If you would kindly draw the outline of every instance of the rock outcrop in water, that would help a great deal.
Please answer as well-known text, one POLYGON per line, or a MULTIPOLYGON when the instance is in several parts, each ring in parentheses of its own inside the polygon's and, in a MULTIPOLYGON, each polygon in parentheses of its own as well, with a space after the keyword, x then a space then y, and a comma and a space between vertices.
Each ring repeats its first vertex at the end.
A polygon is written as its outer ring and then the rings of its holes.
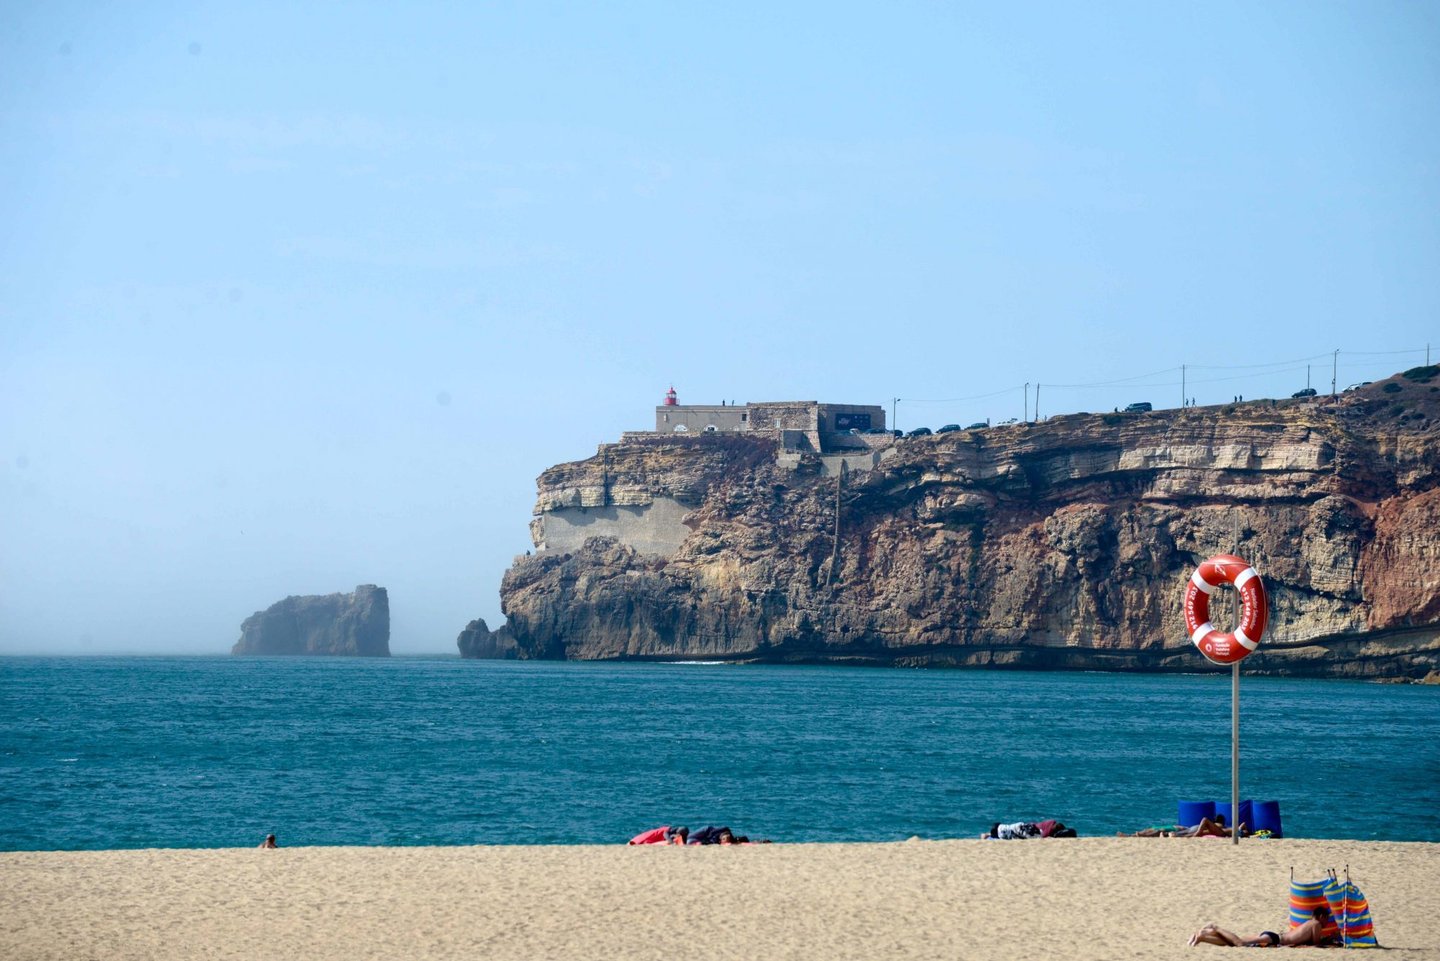
POLYGON ((232 654, 271 655, 314 655, 389 656, 389 610, 387 589, 373 585, 360 585, 350 594, 291 596, 247 618, 242 624, 242 636, 232 649, 232 654))
POLYGON ((457 638, 457 646, 462 657, 481 659, 512 659, 518 656, 518 650, 507 624, 492 632, 483 618, 470 621, 457 638))
MULTIPOLYGON (((758 434, 660 436, 604 446, 593 459, 551 468, 541 476, 533 533, 540 551, 517 559, 502 581, 501 598, 515 652, 525 658, 632 658, 1189 671, 1210 669, 1184 632, 1180 604, 1185 583, 1198 562, 1213 553, 1236 552, 1258 567, 1271 594, 1271 627, 1261 649, 1242 663, 1245 672, 1319 676, 1420 678, 1440 666, 1440 373, 1424 367, 1345 395, 1127 414, 1087 415, 896 441, 872 471, 851 474, 839 487, 814 454, 792 469, 778 465, 774 439, 758 434), (564 536, 563 550, 546 544, 547 530, 564 536)), ((1234 621, 1224 613, 1228 591, 1217 595, 1214 620, 1224 629, 1234 621)))

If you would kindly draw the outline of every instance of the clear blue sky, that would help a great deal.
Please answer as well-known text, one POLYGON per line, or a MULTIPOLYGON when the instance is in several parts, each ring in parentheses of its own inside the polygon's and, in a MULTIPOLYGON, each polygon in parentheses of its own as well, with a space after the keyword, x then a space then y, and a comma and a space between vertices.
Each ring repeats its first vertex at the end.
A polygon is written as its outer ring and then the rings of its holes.
POLYGON ((1109 386, 1042 388, 1041 415, 1149 401, 1178 406, 1181 364, 1200 404, 1288 393, 1311 382, 1328 391, 1335 348, 1340 386, 1440 358, 1440 5, 1430 3, 574 4, 8 3, 0 8, 0 653, 227 652, 243 618, 287 595, 388 586, 395 653, 453 652, 455 634, 476 615, 498 625, 500 575, 526 547, 537 474, 653 421, 653 407, 672 382, 684 403, 802 399, 898 405, 900 427, 1021 416, 1023 383, 1109 386))

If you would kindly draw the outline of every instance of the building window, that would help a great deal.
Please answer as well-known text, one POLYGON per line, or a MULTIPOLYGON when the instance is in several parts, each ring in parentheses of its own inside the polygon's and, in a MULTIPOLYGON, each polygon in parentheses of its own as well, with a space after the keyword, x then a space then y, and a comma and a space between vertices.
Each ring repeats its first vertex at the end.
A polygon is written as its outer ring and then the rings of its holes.
POLYGON ((741 421, 743 422, 747 421, 748 417, 748 413, 742 413, 741 417, 741 421))

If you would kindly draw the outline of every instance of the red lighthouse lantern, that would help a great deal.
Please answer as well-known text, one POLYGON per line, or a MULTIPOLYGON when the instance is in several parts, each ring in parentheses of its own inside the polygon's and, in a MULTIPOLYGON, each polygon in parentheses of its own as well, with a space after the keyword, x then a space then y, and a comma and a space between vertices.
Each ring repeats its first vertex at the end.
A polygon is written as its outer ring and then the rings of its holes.
POLYGON ((672 385, 666 393, 664 401, 664 406, 678 406, 678 401, 676 391, 672 385))

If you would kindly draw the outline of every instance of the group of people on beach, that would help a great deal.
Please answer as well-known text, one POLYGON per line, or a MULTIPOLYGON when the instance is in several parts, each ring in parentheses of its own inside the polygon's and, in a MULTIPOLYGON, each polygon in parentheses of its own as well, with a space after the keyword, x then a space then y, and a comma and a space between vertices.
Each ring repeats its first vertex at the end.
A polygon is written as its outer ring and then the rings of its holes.
MULTIPOLYGON (((675 845, 734 844, 752 843, 748 837, 734 835, 730 828, 709 826, 699 829, 692 834, 687 827, 662 826, 641 833, 630 840, 629 845, 671 844, 675 845)), ((1079 833, 1055 818, 1036 822, 1022 821, 1006 823, 996 822, 979 838, 989 840, 1016 840, 1040 838, 1075 838, 1079 833)), ((1120 832, 1118 836, 1133 837, 1231 837, 1231 831, 1223 814, 1212 818, 1203 818, 1198 825, 1182 826, 1149 827, 1132 833, 1120 832)), ((1242 838, 1249 835, 1245 825, 1239 827, 1242 838)))
MULTIPOLYGON (((1342 942, 1334 930, 1331 911, 1320 905, 1313 910, 1311 919, 1285 932, 1263 931, 1251 936, 1239 935, 1210 922, 1190 937, 1189 946, 1208 944, 1239 947, 1324 947, 1341 946, 1342 942)), ((753 842, 746 836, 736 836, 728 826, 707 826, 692 833, 687 827, 667 825, 644 831, 630 840, 627 845, 738 845, 770 842, 764 841, 753 842)), ((1077 837, 1077 832, 1056 819, 1037 822, 994 823, 989 831, 981 835, 982 839, 1011 840, 1054 837, 1077 837)), ((1198 825, 1187 827, 1161 828, 1155 827, 1120 836, 1149 837, 1229 837, 1223 814, 1214 819, 1206 818, 1198 825)), ((258 847, 264 849, 278 848, 274 833, 267 835, 258 847)), ((1243 837, 1245 833, 1243 823, 1240 828, 1243 837)))
MULTIPOLYGON (((981 839, 1015 840, 1047 837, 1066 838, 1077 837, 1077 832, 1058 820, 1045 820, 1037 822, 1020 821, 1009 823, 994 822, 988 831, 980 835, 981 839)), ((1203 818, 1199 824, 1187 826, 1179 825, 1146 828, 1132 833, 1118 832, 1118 836, 1131 837, 1231 837, 1231 831, 1223 814, 1218 814, 1213 818, 1203 818)), ((1239 827, 1241 837, 1250 836, 1243 822, 1239 827)))

